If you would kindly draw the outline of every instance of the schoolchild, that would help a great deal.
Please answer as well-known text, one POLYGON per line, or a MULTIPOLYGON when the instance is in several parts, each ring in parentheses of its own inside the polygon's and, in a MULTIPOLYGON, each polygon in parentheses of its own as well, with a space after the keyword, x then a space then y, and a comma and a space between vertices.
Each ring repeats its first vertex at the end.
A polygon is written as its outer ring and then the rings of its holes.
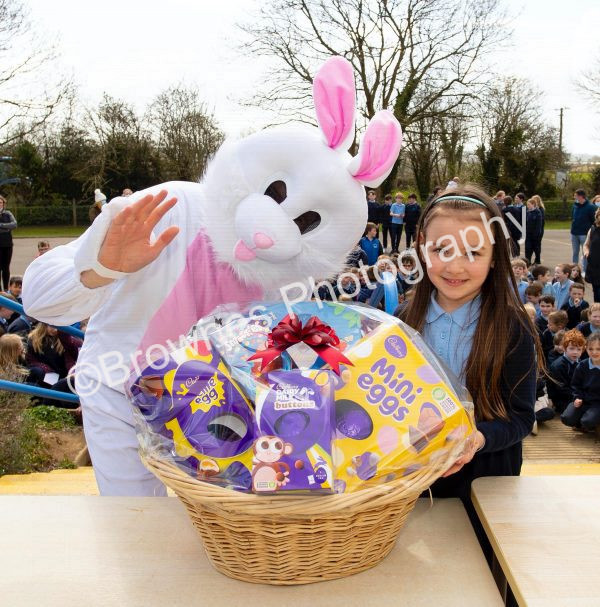
POLYGON ((568 301, 570 285, 574 283, 569 278, 571 268, 570 264, 560 264, 556 266, 554 275, 555 281, 552 286, 556 309, 560 310, 564 304, 568 301))
POLYGON ((561 417, 561 421, 568 426, 586 431, 594 431, 600 424, 600 333, 593 333, 587 338, 586 347, 589 358, 580 362, 574 372, 571 383, 573 401, 567 407, 561 417))
POLYGON ((550 295, 543 295, 539 301, 539 312, 536 318, 535 322, 540 338, 547 327, 548 323, 548 317, 550 313, 554 311, 554 297, 550 295))
POLYGON ((586 341, 582 334, 575 329, 565 332, 562 341, 562 346, 565 353, 552 363, 549 369, 549 379, 547 383, 547 389, 549 398, 551 399, 555 409, 559 414, 563 413, 567 406, 572 401, 571 390, 571 381, 575 370, 579 362, 585 347, 586 341))
POLYGON ((417 254, 425 271, 423 279, 412 288, 413 294, 400 317, 423 335, 424 340, 466 386, 473 397, 476 429, 471 442, 457 461, 432 487, 433 494, 442 497, 461 497, 471 515, 470 484, 477 477, 519 475, 522 461, 522 441, 531 431, 534 421, 534 403, 536 399, 536 377, 542 361, 537 334, 519 299, 511 266, 508 245, 498 221, 488 222, 500 215, 495 201, 476 186, 460 186, 444 192, 423 210, 417 232, 417 254), (494 239, 485 232, 483 219, 487 220, 494 239), (488 343, 495 343, 491 352, 488 343))
POLYGON ((532 278, 533 280, 541 283, 543 288, 542 291, 542 295, 553 295, 552 286, 552 279, 551 274, 549 268, 543 265, 535 265, 531 270, 532 278))
POLYGON ((368 266, 371 266, 375 264, 379 256, 383 254, 383 248, 377 236, 377 228, 376 224, 369 222, 366 227, 365 236, 362 237, 360 241, 360 248, 366 253, 368 266))
POLYGON ((567 329, 574 329, 581 321, 581 311, 585 309, 589 308, 589 303, 584 298, 584 286, 574 282, 570 287, 568 300, 560 309, 566 311, 568 316, 567 329))
POLYGON ((543 352, 547 362, 549 352, 553 349, 554 343, 553 339, 555 334, 559 331, 565 329, 568 321, 568 317, 566 312, 562 310, 558 310, 549 314, 548 319, 548 324, 547 328, 542 335, 541 342, 543 352))

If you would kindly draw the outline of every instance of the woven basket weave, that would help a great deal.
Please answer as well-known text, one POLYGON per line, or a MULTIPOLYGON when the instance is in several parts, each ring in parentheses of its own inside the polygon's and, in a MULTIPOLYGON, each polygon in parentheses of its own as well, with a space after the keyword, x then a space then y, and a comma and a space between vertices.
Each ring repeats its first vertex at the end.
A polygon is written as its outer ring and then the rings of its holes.
POLYGON ((215 568, 227 576, 248 582, 281 585, 305 584, 344 577, 369 569, 384 559, 393 547, 398 534, 421 492, 429 487, 449 464, 450 455, 437 463, 436 470, 427 468, 391 482, 351 493, 322 496, 253 495, 229 490, 196 480, 171 463, 148 456, 142 456, 146 466, 177 494, 186 507, 193 523, 200 535, 209 558, 215 568))

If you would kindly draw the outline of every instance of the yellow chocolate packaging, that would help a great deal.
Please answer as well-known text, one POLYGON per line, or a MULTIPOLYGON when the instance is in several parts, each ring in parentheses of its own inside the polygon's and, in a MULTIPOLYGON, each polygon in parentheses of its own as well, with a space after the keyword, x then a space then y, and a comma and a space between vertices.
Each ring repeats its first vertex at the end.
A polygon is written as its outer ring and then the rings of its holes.
POLYGON ((404 325, 393 322, 384 322, 345 353, 354 365, 345 367, 336 390, 336 435, 332 450, 334 465, 336 470, 335 491, 340 492, 351 492, 369 485, 384 483, 400 476, 407 476, 424 467, 436 467, 436 462, 453 449, 457 458, 466 438, 475 430, 472 414, 459 399, 442 368, 426 349, 419 335, 404 325))

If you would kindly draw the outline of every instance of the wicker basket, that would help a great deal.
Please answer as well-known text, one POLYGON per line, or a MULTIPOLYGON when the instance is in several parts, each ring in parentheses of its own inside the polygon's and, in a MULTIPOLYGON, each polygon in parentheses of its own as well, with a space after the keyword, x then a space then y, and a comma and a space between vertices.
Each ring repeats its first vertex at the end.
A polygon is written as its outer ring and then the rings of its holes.
POLYGON ((173 490, 186 506, 193 523, 200 535, 209 558, 216 569, 227 576, 248 582, 281 585, 305 584, 344 577, 369 569, 384 559, 393 547, 399 532, 418 497, 449 465, 449 461, 439 461, 435 470, 427 468, 391 482, 352 493, 323 496, 259 496, 229 490, 196 480, 174 465, 146 455, 143 459, 148 468, 169 487, 173 490))

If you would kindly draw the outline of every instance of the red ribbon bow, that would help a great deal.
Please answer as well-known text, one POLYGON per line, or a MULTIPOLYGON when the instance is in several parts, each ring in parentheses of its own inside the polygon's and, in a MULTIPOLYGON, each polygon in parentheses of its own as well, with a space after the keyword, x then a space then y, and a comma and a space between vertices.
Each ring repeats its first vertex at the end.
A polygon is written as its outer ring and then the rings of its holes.
POLYGON ((251 356, 248 360, 261 359, 261 371, 272 361, 291 346, 301 341, 310 347, 339 375, 339 364, 354 365, 351 361, 346 358, 338 348, 340 339, 332 328, 322 322, 317 316, 310 317, 303 327, 299 317, 287 315, 272 330, 268 336, 267 348, 251 356))

